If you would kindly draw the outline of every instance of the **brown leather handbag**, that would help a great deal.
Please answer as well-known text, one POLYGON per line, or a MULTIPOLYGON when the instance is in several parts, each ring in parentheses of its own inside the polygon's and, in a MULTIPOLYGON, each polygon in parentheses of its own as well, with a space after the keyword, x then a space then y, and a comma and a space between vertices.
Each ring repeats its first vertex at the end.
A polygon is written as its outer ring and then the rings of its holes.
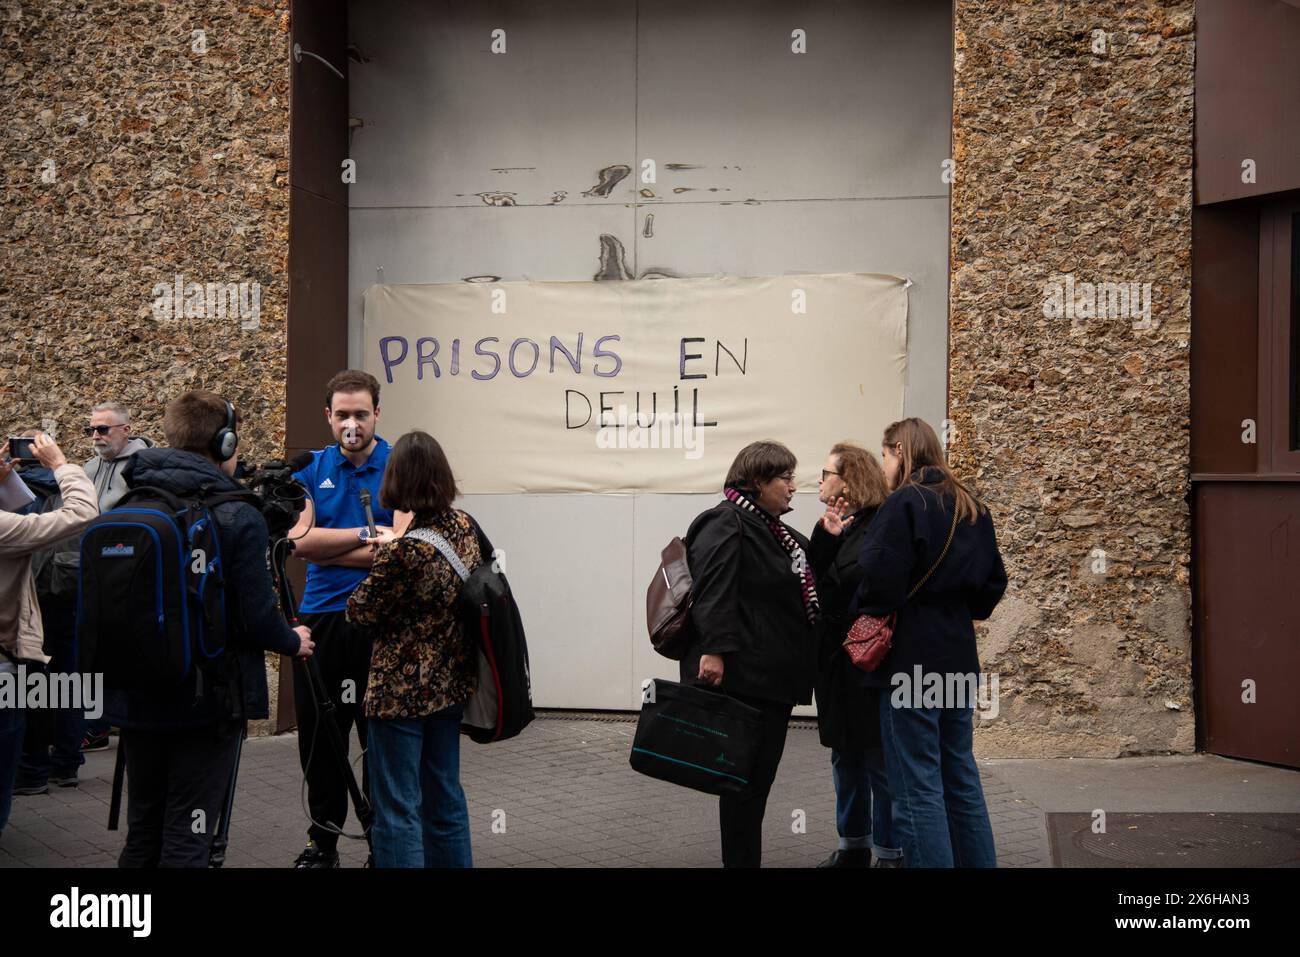
POLYGON ((689 615, 692 595, 692 579, 687 560, 687 547, 680 537, 674 537, 661 553, 661 562, 647 590, 647 625, 651 642, 656 652, 674 660, 680 660, 689 649, 695 638, 689 615))
MULTIPOLYGON (((897 617, 897 611, 885 616, 861 615, 854 621, 843 644, 854 666, 866 672, 873 672, 892 648, 892 639, 897 617)), ((941 553, 929 570, 908 593, 904 603, 912 598, 931 576, 947 554, 957 527, 957 509, 954 501, 954 518, 947 541, 941 553)))
MULTIPOLYGON (((675 536, 661 552, 661 561, 647 589, 646 600, 646 619, 650 640, 655 651, 671 660, 680 660, 688 653, 698 637, 692 623, 690 613, 693 602, 693 581, 688 562, 688 545, 680 538, 675 536)), ((743 536, 743 527, 737 511, 736 518, 738 533, 743 536)))

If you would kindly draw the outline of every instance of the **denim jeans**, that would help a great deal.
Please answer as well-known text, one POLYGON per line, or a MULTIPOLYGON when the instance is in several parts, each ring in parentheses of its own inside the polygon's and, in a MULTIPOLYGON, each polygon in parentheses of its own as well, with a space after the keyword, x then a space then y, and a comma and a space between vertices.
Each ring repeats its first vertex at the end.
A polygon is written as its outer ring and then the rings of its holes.
POLYGON ((25 711, 17 708, 5 707, 0 709, 0 832, 4 829, 9 819, 11 809, 14 785, 23 743, 25 724, 25 711))
POLYGON ((871 849, 873 856, 880 859, 895 859, 901 856, 901 849, 896 846, 892 823, 891 799, 886 775, 883 749, 876 748, 857 752, 842 752, 832 748, 831 759, 836 801, 836 821, 841 849, 871 849))
POLYGON ((913 707, 893 708, 890 694, 880 695, 882 736, 893 803, 893 824, 907 867, 996 867, 993 836, 973 750, 972 708, 913 707))
POLYGON ((370 773, 370 794, 373 804, 372 847, 375 867, 429 868, 434 867, 472 867, 472 858, 467 803, 459 778, 460 705, 421 718, 373 719, 368 720, 368 753, 370 773))

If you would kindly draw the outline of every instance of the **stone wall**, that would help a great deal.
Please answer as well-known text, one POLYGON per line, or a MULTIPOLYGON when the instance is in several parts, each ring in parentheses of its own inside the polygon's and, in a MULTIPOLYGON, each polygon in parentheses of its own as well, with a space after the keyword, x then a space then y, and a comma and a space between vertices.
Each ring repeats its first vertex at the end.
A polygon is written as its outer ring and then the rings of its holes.
MULTIPOLYGON (((93 451, 81 433, 91 404, 113 398, 129 407, 135 431, 161 442, 161 415, 166 401, 189 388, 208 388, 230 397, 242 415, 241 454, 254 461, 283 454, 287 300, 289 125, 288 0, 258 5, 221 0, 74 3, 33 0, 0 7, 0 97, 7 115, 0 156, 5 185, 0 201, 0 324, 0 394, 7 430, 37 425, 53 433, 71 460, 85 460, 93 451), (172 312, 159 284, 174 291, 178 275, 191 308, 172 312)), ((272 716, 276 687, 275 662, 269 659, 272 716)))
POLYGON ((70 458, 85 459, 92 450, 79 431, 93 402, 114 398, 129 407, 138 432, 160 441, 162 409, 168 399, 189 388, 206 387, 229 396, 244 416, 242 453, 252 459, 280 454, 283 445, 288 233, 288 1, 261 5, 231 2, 32 2, 6 2, 0 10, 0 96, 6 108, 0 241, 5 249, 0 316, 7 334, 0 341, 0 389, 8 428, 38 424, 54 431, 70 458), (205 288, 189 290, 190 315, 159 319, 167 303, 156 283, 174 290, 177 277, 205 288), (207 296, 207 283, 233 284, 243 298, 231 315, 229 296, 207 296))
POLYGON ((984 668, 999 675, 1000 713, 979 726, 976 749, 984 756, 1101 756, 1194 750, 1190 653, 1189 388, 1190 231, 1193 117, 1193 4, 1189 1, 1023 3, 957 0, 954 67, 950 399, 953 462, 992 507, 1011 583, 1005 602, 980 634, 984 668), (1139 283, 1127 312, 1116 287, 1091 316, 1087 283, 1139 283), (1140 306, 1145 283, 1150 283, 1149 319, 1140 306), (1062 315, 1070 291, 1080 306, 1062 315))

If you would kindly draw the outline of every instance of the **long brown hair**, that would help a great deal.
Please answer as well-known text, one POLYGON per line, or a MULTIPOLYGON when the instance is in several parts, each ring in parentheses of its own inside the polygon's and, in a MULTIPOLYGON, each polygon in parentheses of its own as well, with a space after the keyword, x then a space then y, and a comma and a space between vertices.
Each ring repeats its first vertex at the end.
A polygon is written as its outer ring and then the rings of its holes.
POLYGON ((988 510, 956 477, 946 462, 939 439, 933 428, 921 419, 913 417, 892 423, 886 428, 883 439, 884 446, 898 446, 897 452, 902 463, 896 492, 910 485, 920 485, 912 478, 915 471, 926 467, 935 468, 943 474, 943 480, 937 487, 940 495, 954 497, 957 521, 967 518, 974 525, 979 512, 988 510))
POLYGON ((830 454, 837 459, 840 476, 846 487, 844 496, 855 512, 864 508, 880 506, 889 494, 888 485, 881 466, 872 453, 865 448, 846 441, 838 443, 832 447, 830 454))

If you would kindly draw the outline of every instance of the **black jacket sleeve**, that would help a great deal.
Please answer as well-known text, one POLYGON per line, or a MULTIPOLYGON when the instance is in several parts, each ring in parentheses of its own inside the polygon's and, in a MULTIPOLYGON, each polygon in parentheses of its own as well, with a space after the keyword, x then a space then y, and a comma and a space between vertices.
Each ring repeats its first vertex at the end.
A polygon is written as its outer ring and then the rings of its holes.
POLYGON ((226 595, 243 627, 243 641, 253 647, 288 655, 296 655, 299 648, 298 636, 289 626, 279 611, 266 562, 268 533, 264 518, 249 506, 240 504, 231 524, 231 547, 226 556, 226 595))
POLYGON ((728 510, 720 510, 701 523, 689 545, 688 560, 692 576, 693 603, 690 615, 700 640, 698 647, 701 654, 720 655, 741 650, 746 644, 747 637, 743 622, 740 596, 742 547, 742 531, 737 517, 728 510))
POLYGON ((862 542, 858 562, 863 571, 863 577, 854 601, 855 614, 883 615, 896 610, 904 604, 912 577, 915 561, 914 530, 911 512, 901 497, 891 496, 877 513, 862 542))
POLYGON ((843 537, 847 532, 842 532, 840 536, 831 535, 822 525, 819 519, 809 539, 809 546, 807 550, 807 557, 815 577, 819 581, 825 577, 828 569, 837 556, 843 537))
POLYGON ((1008 579, 1003 560, 997 547, 995 534, 990 517, 986 514, 981 516, 980 521, 988 523, 988 536, 993 546, 995 562, 987 581, 972 592, 968 600, 968 606, 973 620, 987 620, 1003 596, 1007 587, 1008 579))

